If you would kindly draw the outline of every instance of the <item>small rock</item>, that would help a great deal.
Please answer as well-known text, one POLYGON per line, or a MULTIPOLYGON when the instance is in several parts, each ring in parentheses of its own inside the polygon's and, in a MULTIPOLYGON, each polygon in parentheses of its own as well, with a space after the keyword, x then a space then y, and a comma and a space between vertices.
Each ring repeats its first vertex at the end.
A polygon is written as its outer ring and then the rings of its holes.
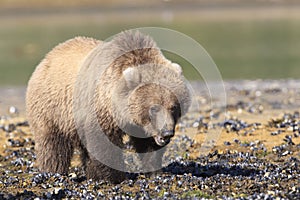
POLYGON ((17 127, 13 124, 7 124, 9 125, 5 125, 3 129, 5 130, 3 131, 9 132, 7 133, 14 131, 16 128, 17 127))
POLYGON ((224 145, 229 146, 232 144, 228 141, 226 141, 225 140, 224 145))
POLYGON ((269 177, 270 176, 270 172, 266 172, 264 175, 264 177, 269 177))
POLYGON ((235 144, 240 144, 241 143, 240 140, 236 139, 234 139, 233 142, 237 143, 235 144))
POLYGON ((285 156, 291 153, 290 152, 290 151, 286 151, 284 152, 280 155, 285 156))
POLYGON ((18 112, 19 112, 17 108, 13 106, 10 106, 9 111, 10 114, 18 114, 18 112))
POLYGON ((56 194, 58 194, 60 192, 61 188, 54 188, 54 189, 53 193, 56 194))
POLYGON ((67 176, 71 179, 76 179, 77 178, 77 174, 73 173, 71 173, 67 176))
POLYGON ((273 191, 268 191, 266 192, 270 195, 275 195, 275 192, 273 191))

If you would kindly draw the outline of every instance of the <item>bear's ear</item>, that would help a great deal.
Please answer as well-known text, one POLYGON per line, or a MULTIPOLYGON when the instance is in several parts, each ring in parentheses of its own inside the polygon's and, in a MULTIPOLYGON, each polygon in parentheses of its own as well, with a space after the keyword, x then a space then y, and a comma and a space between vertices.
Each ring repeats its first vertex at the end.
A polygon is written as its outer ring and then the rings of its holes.
POLYGON ((180 65, 176 63, 171 63, 171 66, 174 70, 180 74, 182 74, 182 69, 180 65))
POLYGON ((123 71, 123 75, 126 82, 127 87, 130 89, 132 89, 139 85, 140 81, 141 81, 141 77, 137 69, 133 67, 131 67, 127 68, 127 69, 123 71))

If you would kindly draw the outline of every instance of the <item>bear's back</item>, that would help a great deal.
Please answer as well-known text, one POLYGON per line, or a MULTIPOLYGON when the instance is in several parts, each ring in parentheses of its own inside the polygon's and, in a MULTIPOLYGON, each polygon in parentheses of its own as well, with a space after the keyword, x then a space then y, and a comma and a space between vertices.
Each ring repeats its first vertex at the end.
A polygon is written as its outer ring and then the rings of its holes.
POLYGON ((72 78, 76 77, 77 73, 80 68, 80 64, 82 63, 84 59, 91 51, 93 49, 101 43, 101 41, 96 40, 92 38, 82 37, 75 37, 75 38, 68 40, 65 42, 58 45, 51 50, 37 67, 35 71, 32 76, 30 81, 34 81, 35 78, 44 80, 38 83, 45 83, 49 78, 49 84, 53 85, 54 83, 56 84, 65 83, 72 78), (58 81, 62 79, 64 81, 58 81))
POLYGON ((58 45, 54 49, 49 52, 37 67, 32 75, 28 84, 26 99, 26 107, 28 120, 32 126, 40 126, 43 124, 50 126, 64 126, 59 128, 65 128, 67 132, 72 122, 70 122, 72 111, 72 100, 74 83, 81 64, 89 53, 102 42, 91 38, 81 37, 76 37, 58 45))

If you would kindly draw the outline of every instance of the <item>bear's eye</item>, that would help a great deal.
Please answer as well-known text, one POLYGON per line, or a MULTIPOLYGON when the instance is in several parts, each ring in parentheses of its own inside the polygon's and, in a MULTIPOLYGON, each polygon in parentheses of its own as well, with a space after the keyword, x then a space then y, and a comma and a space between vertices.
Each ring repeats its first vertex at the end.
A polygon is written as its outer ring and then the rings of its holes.
POLYGON ((178 107, 177 105, 173 105, 170 110, 171 110, 172 114, 173 113, 177 111, 178 107))
POLYGON ((149 109, 149 115, 151 120, 152 120, 156 117, 157 113, 161 110, 161 106, 159 105, 152 105, 149 109))

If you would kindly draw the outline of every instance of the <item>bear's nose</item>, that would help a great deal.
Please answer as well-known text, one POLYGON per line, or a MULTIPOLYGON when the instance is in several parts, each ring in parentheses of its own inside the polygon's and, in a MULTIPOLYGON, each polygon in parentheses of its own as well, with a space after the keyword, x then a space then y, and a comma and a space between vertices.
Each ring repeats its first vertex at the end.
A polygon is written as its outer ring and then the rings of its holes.
POLYGON ((167 137, 169 138, 174 136, 174 131, 172 130, 164 130, 166 131, 162 131, 162 135, 160 135, 164 138, 168 138, 167 137))

